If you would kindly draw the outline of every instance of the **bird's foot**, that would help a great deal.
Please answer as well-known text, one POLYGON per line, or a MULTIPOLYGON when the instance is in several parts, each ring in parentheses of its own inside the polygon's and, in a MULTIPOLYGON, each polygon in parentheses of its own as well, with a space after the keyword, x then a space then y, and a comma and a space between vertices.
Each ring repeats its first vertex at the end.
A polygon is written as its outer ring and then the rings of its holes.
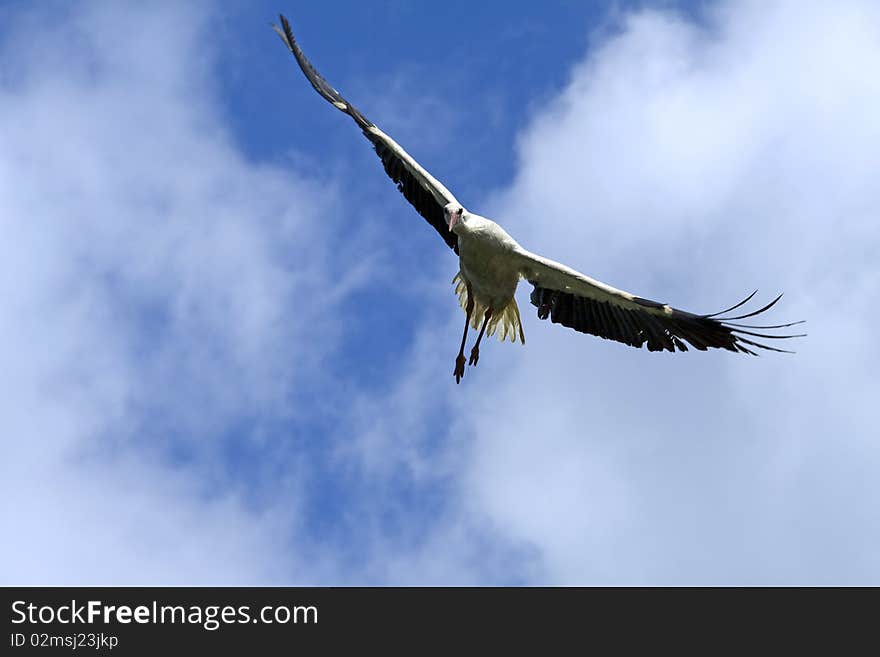
POLYGON ((461 352, 456 359, 455 368, 453 373, 456 379, 456 384, 460 383, 461 378, 464 376, 465 370, 465 357, 461 352))
POLYGON ((478 362, 479 358, 479 349, 476 347, 474 347, 471 352, 469 361, 469 365, 476 366, 478 362))

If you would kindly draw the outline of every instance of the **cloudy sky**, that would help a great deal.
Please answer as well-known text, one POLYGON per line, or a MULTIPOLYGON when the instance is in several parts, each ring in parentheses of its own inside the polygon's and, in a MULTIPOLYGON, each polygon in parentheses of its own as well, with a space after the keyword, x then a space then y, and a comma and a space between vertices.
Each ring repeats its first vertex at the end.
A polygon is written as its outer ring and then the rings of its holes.
POLYGON ((11 0, 0 5, 0 410, 0 583, 14 584, 880 584, 880 433, 876 416, 880 279, 880 6, 872 0, 834 2, 482 3, 335 2, 39 3, 11 0), (773 318, 809 320, 796 355, 651 354, 539 322, 521 288, 527 347, 489 341, 459 387, 451 375, 463 319, 449 282, 458 269, 452 253, 399 196, 355 125, 316 96, 269 25, 279 10, 288 14, 306 52, 329 80, 450 187, 468 208, 500 220, 521 243, 623 289, 699 312, 718 311, 758 287, 761 300, 786 292, 773 318))

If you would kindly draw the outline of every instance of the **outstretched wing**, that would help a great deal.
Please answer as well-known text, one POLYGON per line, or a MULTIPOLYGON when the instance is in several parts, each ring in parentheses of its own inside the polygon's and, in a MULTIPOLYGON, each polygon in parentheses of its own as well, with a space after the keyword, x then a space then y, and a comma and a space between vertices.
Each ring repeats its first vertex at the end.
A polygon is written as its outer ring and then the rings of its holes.
POLYGON ((747 303, 754 296, 754 292, 735 306, 711 315, 698 315, 630 294, 599 282, 561 264, 521 249, 517 253, 521 275, 532 284, 531 303, 538 308, 538 317, 576 330, 639 348, 646 345, 649 351, 687 351, 687 343, 699 350, 719 348, 756 355, 754 349, 782 352, 787 351, 755 341, 801 337, 805 335, 776 335, 765 331, 789 327, 803 322, 758 326, 733 322, 756 316, 770 309, 782 295, 758 310, 737 316, 722 317, 747 303))
POLYGON ((338 109, 347 114, 353 119, 373 145, 384 166, 386 172, 410 204, 434 227, 449 246, 458 254, 457 236, 448 229, 442 210, 447 203, 459 203, 452 194, 413 159, 403 148, 366 118, 334 89, 315 69, 303 53, 295 39, 288 20, 282 15, 280 19, 282 27, 272 24, 274 29, 294 56, 306 77, 318 93, 338 109))

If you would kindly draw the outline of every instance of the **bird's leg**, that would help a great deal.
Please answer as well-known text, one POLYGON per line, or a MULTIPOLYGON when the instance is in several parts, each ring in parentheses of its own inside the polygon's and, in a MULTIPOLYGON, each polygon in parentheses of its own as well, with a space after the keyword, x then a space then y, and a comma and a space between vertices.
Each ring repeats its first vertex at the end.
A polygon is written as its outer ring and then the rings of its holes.
POLYGON ((476 366, 479 359, 479 346, 485 330, 489 321, 492 316, 492 309, 488 308, 485 313, 483 323, 476 342, 470 354, 469 365, 476 366))
POLYGON ((454 372, 457 385, 463 376, 465 371, 465 361, 464 351, 468 329, 470 324, 471 317, 474 306, 470 283, 466 283, 468 299, 466 306, 466 318, 463 335, 459 352, 457 357, 454 372))

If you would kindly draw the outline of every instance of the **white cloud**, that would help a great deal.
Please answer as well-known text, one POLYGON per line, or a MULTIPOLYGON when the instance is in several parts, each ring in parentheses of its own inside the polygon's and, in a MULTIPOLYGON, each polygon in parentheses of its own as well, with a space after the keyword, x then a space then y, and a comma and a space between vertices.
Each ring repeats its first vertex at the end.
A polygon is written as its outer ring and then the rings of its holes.
POLYGON ((0 333, 2 445, 2 523, 9 530, 0 561, 1 581, 24 583, 242 583, 317 580, 320 562, 301 570, 304 556, 289 547, 298 533, 301 477, 292 461, 288 478, 273 476, 275 502, 254 504, 255 493, 223 474, 223 435, 239 427, 236 441, 261 441, 261 423, 282 422, 297 410, 289 404, 292 391, 305 380, 321 391, 320 363, 338 344, 333 323, 325 319, 346 293, 345 270, 327 276, 325 243, 334 199, 329 193, 278 168, 253 165, 237 152, 211 103, 217 92, 209 84, 213 49, 203 41, 211 24, 198 7, 162 4, 141 8, 94 3, 80 5, 69 15, 39 11, 16 14, 4 28, 3 57, 13 72, 0 89, 0 222, 4 238, 0 250, 0 333), (321 288, 321 304, 300 302, 321 288))
POLYGON ((471 510, 483 511, 507 535, 535 546, 545 567, 540 581, 559 583, 779 583, 878 582, 877 555, 880 451, 872 400, 880 396, 874 364, 880 361, 873 329, 880 321, 877 311, 880 195, 876 182, 880 144, 880 13, 875 3, 728 2, 706 13, 699 25, 676 14, 649 10, 630 15, 619 30, 575 68, 568 86, 521 135, 519 171, 513 188, 501 191, 487 209, 526 246, 636 293, 697 311, 717 311, 759 286, 765 298, 781 289, 788 293, 773 316, 785 320, 807 318, 809 337, 794 345, 799 354, 741 358, 726 353, 667 355, 637 351, 532 320, 526 324, 527 349, 492 351, 467 383, 480 402, 462 406, 466 426, 477 443, 464 488, 471 510))

